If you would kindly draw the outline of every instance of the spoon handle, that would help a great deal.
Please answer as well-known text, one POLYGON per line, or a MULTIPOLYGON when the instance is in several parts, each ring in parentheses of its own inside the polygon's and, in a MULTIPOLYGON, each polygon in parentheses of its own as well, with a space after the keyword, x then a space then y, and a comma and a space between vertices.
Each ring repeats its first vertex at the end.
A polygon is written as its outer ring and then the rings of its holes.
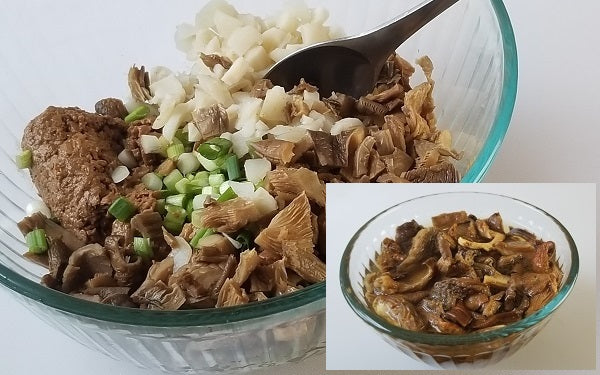
POLYGON ((403 43, 419 30, 454 4, 460 0, 431 0, 421 4, 404 14, 378 28, 378 30, 366 36, 372 42, 363 44, 368 47, 367 55, 371 58, 373 63, 382 63, 403 43))

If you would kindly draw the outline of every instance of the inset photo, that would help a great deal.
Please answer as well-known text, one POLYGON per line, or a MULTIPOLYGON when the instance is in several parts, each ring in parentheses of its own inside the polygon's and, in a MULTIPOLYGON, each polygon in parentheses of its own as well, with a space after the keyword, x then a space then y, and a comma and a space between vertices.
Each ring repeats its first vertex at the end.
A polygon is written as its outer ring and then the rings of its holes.
POLYGON ((596 329, 595 312, 596 280, 596 186, 592 184, 486 184, 482 185, 328 184, 327 189, 327 370, 515 369, 532 370, 582 370, 595 368, 596 329))

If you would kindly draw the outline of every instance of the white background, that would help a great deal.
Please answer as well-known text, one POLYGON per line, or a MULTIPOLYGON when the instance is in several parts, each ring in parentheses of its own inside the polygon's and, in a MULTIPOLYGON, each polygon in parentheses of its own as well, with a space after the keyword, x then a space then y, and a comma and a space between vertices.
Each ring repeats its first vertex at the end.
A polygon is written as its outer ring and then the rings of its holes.
MULTIPOLYGON (((593 0, 505 0, 516 32, 520 66, 519 92, 513 121, 505 143, 487 177, 487 182, 544 182, 551 181, 574 182, 600 182, 599 112, 600 102, 600 64, 598 28, 599 1, 593 0)), ((75 343, 45 325, 14 300, 4 289, 0 289, 0 374, 101 374, 150 374, 125 363, 118 363, 75 343)), ((19 23, 20 27, 44 34, 47 40, 54 40, 75 26, 52 22, 58 5, 64 2, 1 0, 0 12, 8 12, 15 7, 28 8, 28 13, 35 22, 26 19, 19 23)), ((173 25, 193 16, 181 17, 179 9, 191 11, 200 7, 203 1, 156 1, 150 2, 164 13, 164 22, 147 25, 164 37, 152 41, 158 44, 172 44, 173 25)), ((69 6, 90 9, 90 17, 96 16, 106 22, 126 22, 128 17, 143 17, 143 2, 123 2, 123 11, 127 16, 112 17, 109 12, 104 11, 100 1, 69 1, 69 6)), ((322 357, 307 360, 301 364, 268 370, 257 374, 315 374, 323 372, 326 360, 322 357)), ((86 20, 74 19, 84 44, 94 39, 101 51, 100 38, 91 30, 86 28, 86 20)), ((100 53, 84 62, 91 64, 106 64, 108 69, 118 69, 112 61, 100 53)), ((147 52, 151 57, 147 64, 152 65, 161 61, 161 55, 148 48, 147 52)), ((6 38, 15 36, 24 31, 16 28, 15 35, 0 35, 0 48, 6 44, 6 38)), ((148 43, 142 43, 145 30, 135 29, 128 32, 140 34, 140 43, 145 48, 148 43)), ((141 45, 131 45, 132 49, 143 51, 141 45)), ((116 29, 127 29, 122 25, 115 25, 116 29)), ((103 84, 91 78, 93 85, 103 84)), ((115 95, 114 91, 107 91, 105 95, 115 95)))
MULTIPOLYGON (((553 316, 548 325, 532 341, 513 356, 494 365, 488 369, 595 369, 595 306, 592 302, 596 294, 595 239, 596 220, 595 209, 595 186, 591 184, 495 184, 461 185, 369 185, 329 184, 327 190, 328 198, 327 203, 328 221, 327 244, 328 253, 327 274, 337 276, 342 252, 352 236, 365 222, 388 207, 409 199, 429 194, 450 191, 480 191, 493 192, 521 199, 545 210, 562 222, 574 238, 580 254, 580 270, 577 282, 570 296, 553 316)), ((343 297, 337 277, 329 277, 327 284, 327 369, 376 369, 381 370, 404 369, 430 369, 426 365, 411 359, 388 344, 350 309, 343 297)))

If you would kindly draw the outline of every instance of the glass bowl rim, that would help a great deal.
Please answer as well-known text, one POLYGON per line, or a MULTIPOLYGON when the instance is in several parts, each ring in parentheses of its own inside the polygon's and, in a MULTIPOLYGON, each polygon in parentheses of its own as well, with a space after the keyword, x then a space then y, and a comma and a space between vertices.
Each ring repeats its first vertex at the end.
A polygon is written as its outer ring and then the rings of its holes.
POLYGON ((461 181, 465 183, 480 182, 484 177, 491 166, 505 138, 509 128, 516 101, 518 82, 518 54, 514 31, 506 8, 502 0, 490 0, 498 21, 503 45, 503 68, 504 74, 502 86, 502 90, 498 110, 489 134, 481 150, 461 181))
MULTIPOLYGON (((104 305, 79 299, 43 286, 34 282, 0 263, 0 284, 25 297, 67 313, 103 321, 142 326, 174 327, 216 325, 266 317, 310 304, 317 301, 325 301, 325 282, 321 282, 287 295, 275 297, 265 301, 234 307, 177 311, 160 311, 135 309, 104 305)), ((462 182, 479 182, 484 176, 494 159, 503 141, 509 126, 516 99, 518 76, 518 62, 516 45, 513 28, 502 0, 491 0, 500 28, 503 40, 504 70, 504 78, 500 104, 493 126, 484 146, 462 180, 462 182)))
POLYGON ((382 211, 370 219, 354 234, 346 247, 342 256, 339 273, 341 289, 345 299, 352 309, 363 321, 376 330, 387 335, 414 343, 434 345, 455 345, 479 343, 504 338, 523 331, 539 323, 557 309, 567 297, 573 288, 579 272, 579 257, 577 247, 570 233, 559 220, 544 210, 528 202, 509 196, 492 193, 472 191, 456 191, 424 195, 398 203, 382 211), (408 203, 433 197, 448 195, 473 195, 471 194, 492 196, 513 201, 549 218, 563 234, 569 246, 571 257, 571 266, 564 284, 555 297, 548 302, 544 307, 533 314, 519 321, 491 331, 456 335, 448 335, 433 333, 425 333, 403 329, 387 322, 362 304, 353 290, 351 285, 349 271, 350 256, 356 242, 364 230, 375 220, 381 216, 408 203))

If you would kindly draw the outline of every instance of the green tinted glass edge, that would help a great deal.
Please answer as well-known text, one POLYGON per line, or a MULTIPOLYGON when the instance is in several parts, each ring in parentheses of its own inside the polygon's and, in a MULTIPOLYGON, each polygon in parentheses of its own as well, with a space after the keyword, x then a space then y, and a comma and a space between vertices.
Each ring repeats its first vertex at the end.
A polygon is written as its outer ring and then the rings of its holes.
POLYGON ((576 245, 568 230, 552 215, 540 208, 527 202, 508 196, 479 192, 453 192, 432 194, 411 199, 395 205, 379 213, 365 223, 351 238, 343 253, 339 271, 340 285, 344 297, 354 312, 364 321, 379 332, 415 343, 420 343, 434 345, 458 345, 493 340, 506 337, 532 327, 547 317, 561 305, 573 288, 579 272, 579 258, 576 245), (349 274, 349 268, 350 254, 355 242, 368 225, 382 215, 406 203, 432 196, 456 194, 466 194, 473 194, 492 195, 507 198, 521 203, 542 213, 554 221, 563 233, 569 245, 571 256, 571 267, 564 284, 555 297, 542 308, 530 316, 515 323, 493 331, 460 335, 444 335, 418 332, 402 329, 392 325, 365 307, 352 290, 349 274))
POLYGON ((498 111, 493 126, 483 147, 476 159, 463 178, 460 182, 467 183, 479 182, 482 180, 492 164, 508 130, 516 101, 518 81, 518 55, 514 32, 509 16, 502 0, 490 0, 496 14, 503 40, 504 72, 502 92, 498 111))

